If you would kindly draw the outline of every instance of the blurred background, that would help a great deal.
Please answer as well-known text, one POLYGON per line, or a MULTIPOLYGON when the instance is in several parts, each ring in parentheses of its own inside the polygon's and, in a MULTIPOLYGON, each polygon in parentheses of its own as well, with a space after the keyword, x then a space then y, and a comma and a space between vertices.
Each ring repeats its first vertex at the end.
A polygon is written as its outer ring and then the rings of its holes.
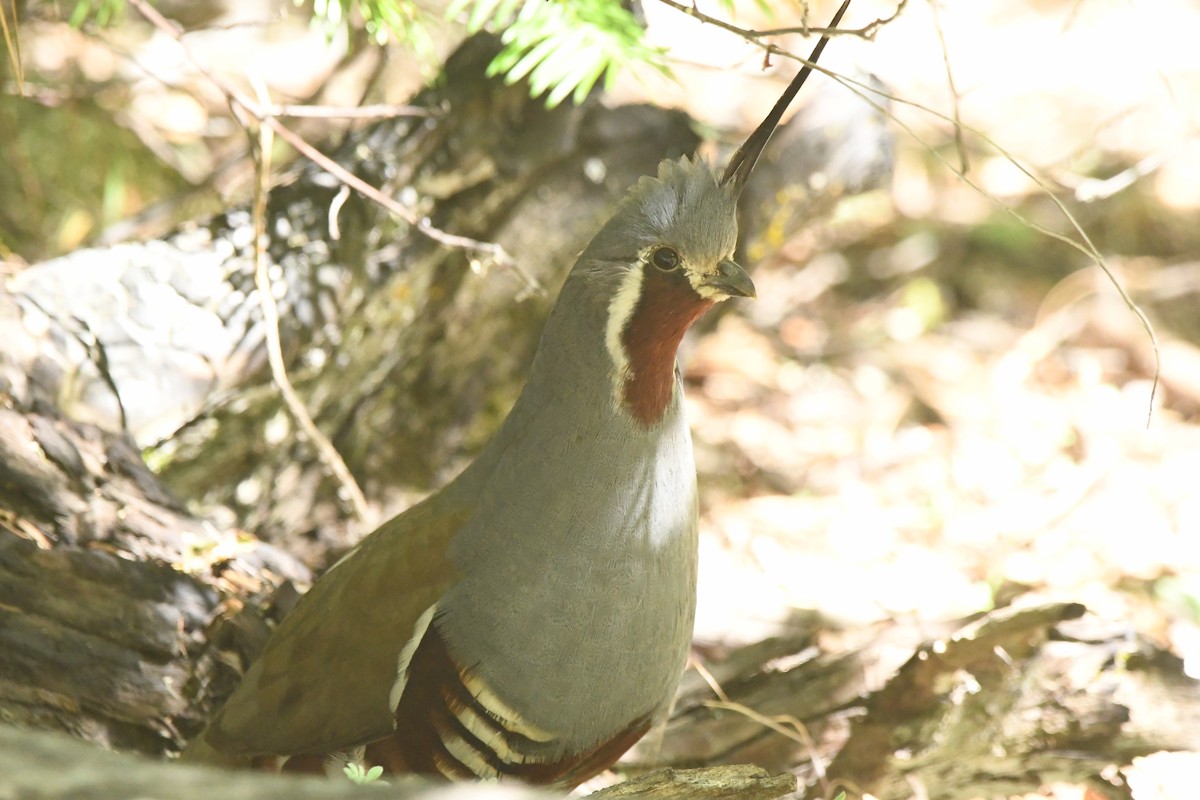
MULTIPOLYGON (((1183 1, 979 0, 952 2, 856 0, 842 28, 872 27, 870 37, 836 36, 821 63, 850 86, 814 74, 796 106, 813 115, 822 97, 879 128, 857 154, 872 165, 861 186, 745 244, 760 299, 730 307, 689 341, 681 354, 703 493, 699 644, 716 647, 750 643, 804 623, 814 610, 851 645, 895 625, 920 627, 1016 603, 1068 599, 1154 638, 1200 678, 1200 52, 1200 3, 1183 1), (1116 290, 1119 283, 1154 325, 1158 346, 1116 290)), ((465 18, 428 2, 415 39, 378 45, 362 21, 313 23, 314 8, 256 0, 249 2, 162 2, 157 7, 187 28, 188 60, 174 41, 129 9, 72 23, 73 4, 27 2, 5 12, 4 93, 0 99, 0 269, 6 279, 78 248, 149 239, 249 198, 256 174, 247 138, 224 98, 194 63, 277 102, 343 106, 406 103, 466 35, 465 18)), ((704 154, 722 158, 761 118, 793 73, 795 63, 665 3, 642 2, 647 44, 661 48, 671 76, 652 66, 629 63, 599 100, 604 104, 649 103, 685 110, 705 137, 704 154)), ((832 4, 695 2, 696 10, 749 31, 825 24, 832 4)), ((363 121, 304 118, 293 123, 310 142, 329 142, 363 121)), ((779 156, 759 166, 757 202, 770 207, 790 164, 779 156)), ((809 39, 788 33, 769 40, 790 53, 807 53, 809 39)), ((1051 786, 1046 797, 1084 797, 1083 790, 1051 786)), ((804 176, 814 194, 824 189, 819 169, 804 176)))

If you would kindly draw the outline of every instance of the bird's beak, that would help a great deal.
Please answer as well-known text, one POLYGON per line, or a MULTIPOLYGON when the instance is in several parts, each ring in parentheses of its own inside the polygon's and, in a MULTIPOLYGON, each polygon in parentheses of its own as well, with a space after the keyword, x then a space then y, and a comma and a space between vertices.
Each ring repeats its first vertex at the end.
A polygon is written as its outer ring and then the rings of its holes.
POLYGON ((734 296, 752 298, 757 297, 755 287, 748 273, 739 265, 731 260, 722 260, 718 265, 717 273, 703 277, 703 283, 708 286, 730 297, 734 296))

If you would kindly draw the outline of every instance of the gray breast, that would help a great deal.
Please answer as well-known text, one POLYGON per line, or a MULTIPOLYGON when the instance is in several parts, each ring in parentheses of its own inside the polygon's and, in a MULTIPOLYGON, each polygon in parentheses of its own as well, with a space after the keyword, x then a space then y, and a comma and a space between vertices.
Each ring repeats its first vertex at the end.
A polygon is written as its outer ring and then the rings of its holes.
POLYGON ((528 721, 562 737, 557 744, 563 752, 593 744, 617 733, 639 716, 655 712, 669 701, 680 675, 690 639, 695 606, 696 554, 696 483, 690 435, 680 407, 679 391, 663 422, 647 432, 602 398, 581 415, 555 414, 525 427, 491 459, 488 477, 478 481, 476 510, 454 544, 451 555, 466 577, 440 602, 437 624, 455 660, 472 670, 507 704, 524 712, 528 721))

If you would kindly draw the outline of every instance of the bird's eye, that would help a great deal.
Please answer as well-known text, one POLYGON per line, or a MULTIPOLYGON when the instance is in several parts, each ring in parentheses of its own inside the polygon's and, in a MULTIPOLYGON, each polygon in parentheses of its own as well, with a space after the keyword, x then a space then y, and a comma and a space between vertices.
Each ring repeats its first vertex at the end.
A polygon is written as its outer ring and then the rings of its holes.
POLYGON ((651 260, 655 267, 663 271, 671 271, 677 268, 681 262, 681 258, 677 251, 673 248, 664 246, 656 249, 651 256, 651 260))

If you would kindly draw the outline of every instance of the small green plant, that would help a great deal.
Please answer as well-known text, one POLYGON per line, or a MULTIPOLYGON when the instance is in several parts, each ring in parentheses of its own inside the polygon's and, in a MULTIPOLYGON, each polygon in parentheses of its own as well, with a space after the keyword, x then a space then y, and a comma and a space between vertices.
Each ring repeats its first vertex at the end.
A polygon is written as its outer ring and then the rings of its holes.
POLYGON ((357 785, 363 785, 377 783, 380 785, 387 785, 386 781, 379 780, 384 772, 382 766, 374 766, 368 769, 364 765, 357 763, 350 763, 343 768, 343 772, 351 782, 357 785))
POLYGON ((70 24, 75 27, 79 27, 89 20, 93 20, 102 27, 115 23, 123 17, 126 7, 125 0, 77 0, 70 17, 70 24))

